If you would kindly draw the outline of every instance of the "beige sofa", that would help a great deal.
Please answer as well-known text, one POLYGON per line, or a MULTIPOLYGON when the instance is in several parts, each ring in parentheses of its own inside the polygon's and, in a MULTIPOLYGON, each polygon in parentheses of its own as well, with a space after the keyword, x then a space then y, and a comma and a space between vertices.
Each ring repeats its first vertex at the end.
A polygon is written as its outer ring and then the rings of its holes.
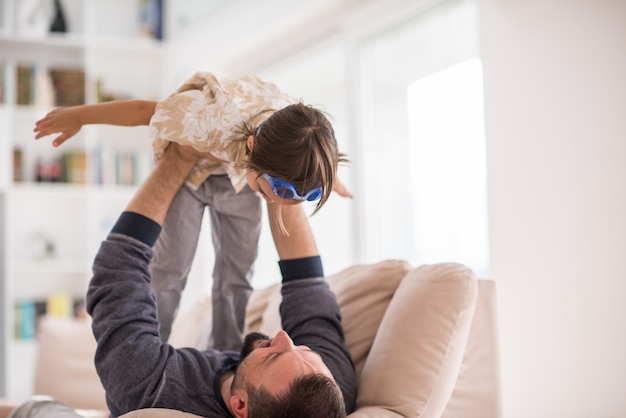
MULTIPOLYGON (((471 270, 462 265, 451 263, 426 265, 415 268, 403 261, 389 260, 375 264, 354 266, 327 278, 336 294, 343 314, 346 340, 355 362, 359 385, 356 410, 349 418, 421 417, 470 418, 496 418, 501 416, 498 344, 496 329, 495 284, 490 280, 478 280, 471 270)), ((89 416, 97 416, 97 411, 105 408, 104 395, 93 369, 92 360, 95 345, 88 324, 46 319, 40 324, 39 343, 41 347, 35 388, 38 393, 50 395, 77 408, 89 409, 89 416)), ((179 315, 174 324, 171 341, 175 346, 193 346, 201 348, 210 328, 210 297, 198 299, 192 309, 179 315)), ((254 292, 250 300, 246 325, 247 330, 258 330, 273 336, 279 329, 280 284, 254 292)), ((123 418, 152 417, 194 417, 181 411, 145 409, 126 414, 123 418)))

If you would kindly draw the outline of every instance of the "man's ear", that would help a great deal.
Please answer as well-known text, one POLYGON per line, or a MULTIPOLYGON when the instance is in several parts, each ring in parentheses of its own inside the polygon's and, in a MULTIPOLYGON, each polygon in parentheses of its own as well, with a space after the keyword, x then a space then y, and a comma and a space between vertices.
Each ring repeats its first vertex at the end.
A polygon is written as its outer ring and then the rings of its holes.
POLYGON ((253 135, 250 135, 247 140, 247 146, 250 152, 251 150, 252 152, 254 145, 254 139, 255 139, 253 135))
POLYGON ((230 408, 231 412, 233 413, 236 418, 247 418, 248 414, 247 397, 246 398, 236 395, 232 395, 229 400, 230 408))

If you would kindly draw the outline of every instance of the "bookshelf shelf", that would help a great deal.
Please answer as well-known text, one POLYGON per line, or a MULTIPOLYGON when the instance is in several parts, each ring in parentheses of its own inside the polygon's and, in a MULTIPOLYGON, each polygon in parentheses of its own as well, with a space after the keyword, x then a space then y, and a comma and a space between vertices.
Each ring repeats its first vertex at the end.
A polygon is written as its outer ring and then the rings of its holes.
POLYGON ((53 259, 18 260, 14 263, 13 270, 16 275, 44 275, 52 273, 59 274, 83 274, 87 271, 89 271, 90 265, 86 260, 78 259, 59 259, 55 258, 53 259))
POLYGON ((2 47, 0 54, 0 58, 4 59, 33 61, 40 62, 43 60, 48 60, 48 56, 54 57, 50 60, 54 62, 69 60, 68 61, 79 66, 84 58, 84 47, 85 43, 84 36, 73 34, 68 34, 49 36, 40 36, 12 35, 2 34, 0 37, 0 43, 2 47))
POLYGON ((36 306, 39 312, 54 300, 77 303, 84 297, 91 272, 91 263, 98 247, 152 164, 152 151, 146 127, 120 128, 97 125, 84 127, 76 136, 58 148, 51 147, 50 137, 34 141, 34 123, 55 107, 96 102, 107 99, 157 99, 162 96, 162 41, 147 37, 140 11, 147 0, 61 0, 67 17, 68 33, 49 33, 47 27, 28 28, 21 9, 35 2, 20 0, 0 0, 0 184, 0 308, 3 313, 0 323, 0 397, 18 401, 32 395, 33 362, 36 346, 35 337, 19 338, 15 332, 20 319, 19 308, 36 306), (13 362, 18 359, 23 362, 16 368, 13 362))
POLYGON ((133 38, 129 39, 121 36, 116 37, 114 36, 109 36, 107 37, 99 38, 91 43, 94 48, 111 49, 117 51, 129 51, 143 53, 153 53, 160 54, 162 47, 162 43, 159 41, 152 38, 133 38))
POLYGON ((14 344, 14 349, 26 355, 34 357, 37 352, 37 346, 36 341, 32 340, 16 340, 14 344))

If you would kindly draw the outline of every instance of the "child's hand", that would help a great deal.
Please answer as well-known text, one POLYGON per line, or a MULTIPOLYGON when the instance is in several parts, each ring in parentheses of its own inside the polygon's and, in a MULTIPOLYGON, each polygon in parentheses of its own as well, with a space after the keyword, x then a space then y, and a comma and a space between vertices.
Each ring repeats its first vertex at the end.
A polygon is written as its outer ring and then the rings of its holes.
POLYGON ((79 113, 72 107, 67 107, 65 108, 58 108, 50 112, 42 119, 36 122, 34 130, 33 130, 36 134, 35 138, 36 140, 42 137, 57 133, 61 134, 52 140, 52 146, 57 147, 73 136, 78 133, 82 126, 77 113, 79 113))
POLYGON ((336 179, 334 184, 333 187, 333 191, 339 194, 340 196, 348 198, 353 198, 352 194, 351 194, 339 179, 336 179))

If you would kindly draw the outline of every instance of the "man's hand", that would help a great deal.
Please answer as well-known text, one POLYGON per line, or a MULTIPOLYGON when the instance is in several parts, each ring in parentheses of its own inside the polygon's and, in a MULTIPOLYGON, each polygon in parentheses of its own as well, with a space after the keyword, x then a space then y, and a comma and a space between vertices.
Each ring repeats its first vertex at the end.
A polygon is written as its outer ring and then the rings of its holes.
POLYGON ((191 170, 201 158, 206 155, 189 146, 183 146, 172 142, 167 148, 147 178, 139 188, 134 196, 127 206, 126 210, 140 214, 149 218, 162 225, 171 203, 178 191, 184 183, 191 170))
POLYGON ((204 159, 215 159, 212 155, 208 153, 204 153, 196 149, 192 146, 182 145, 176 142, 172 142, 166 149, 165 153, 171 152, 175 155, 169 157, 178 161, 182 164, 191 164, 195 165, 199 160, 204 159))
POLYGON ((270 203, 267 205, 271 231, 280 260, 283 260, 308 257, 319 255, 315 240, 306 214, 302 205, 283 205, 276 203, 270 203), (285 229, 289 232, 286 235, 281 225, 281 218, 285 229))

